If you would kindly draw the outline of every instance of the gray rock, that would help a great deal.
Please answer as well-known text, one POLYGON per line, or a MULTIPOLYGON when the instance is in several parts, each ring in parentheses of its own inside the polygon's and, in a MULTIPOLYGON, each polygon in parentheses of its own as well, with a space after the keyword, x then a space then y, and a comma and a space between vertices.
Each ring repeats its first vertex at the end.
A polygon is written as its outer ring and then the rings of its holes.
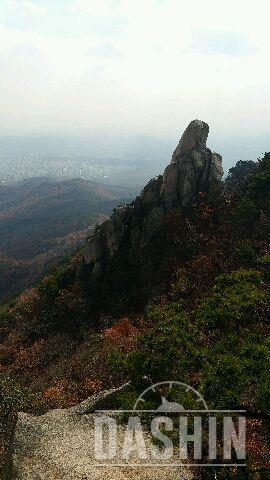
POLYGON ((222 177, 224 173, 222 165, 222 156, 215 152, 212 152, 212 174, 214 179, 221 180, 222 177))
MULTIPOLYGON (((119 422, 118 431, 119 448, 115 459, 106 461, 106 467, 104 461, 95 459, 95 447, 94 410, 112 408, 117 394, 126 390, 130 386, 126 385, 119 389, 107 391, 90 398, 81 404, 70 409, 53 410, 44 415, 38 417, 20 413, 15 432, 15 438, 13 446, 13 457, 14 465, 13 480, 101 480, 105 479, 112 480, 134 480, 138 479, 153 480, 163 479, 172 480, 191 480, 192 474, 189 467, 173 468, 160 467, 157 460, 151 461, 158 466, 140 468, 140 464, 146 462, 135 457, 131 459, 135 466, 129 469, 128 462, 121 457, 121 445, 123 444, 124 428, 119 422), (125 466, 116 467, 109 464, 124 464, 125 466)), ((151 438, 146 430, 144 436, 147 450, 152 447, 151 438)), ((173 460, 175 463, 179 462, 178 451, 173 460)))
POLYGON ((200 120, 192 120, 185 131, 182 136, 178 145, 173 154, 172 162, 177 161, 181 157, 186 154, 192 149, 203 151, 206 147, 206 143, 208 136, 209 132, 209 128, 208 124, 200 120))
POLYGON ((216 153, 212 154, 212 152, 206 147, 206 143, 209 131, 209 127, 206 123, 199 120, 194 120, 189 125, 185 131, 176 149, 173 154, 171 162, 165 170, 163 177, 162 193, 166 211, 180 207, 185 209, 190 207, 200 191, 206 192, 214 182, 221 180, 223 174, 222 163, 222 157, 216 153))
POLYGON ((100 234, 97 234, 89 243, 86 250, 85 259, 86 263, 96 263, 106 255, 106 243, 105 239, 106 237, 100 234))

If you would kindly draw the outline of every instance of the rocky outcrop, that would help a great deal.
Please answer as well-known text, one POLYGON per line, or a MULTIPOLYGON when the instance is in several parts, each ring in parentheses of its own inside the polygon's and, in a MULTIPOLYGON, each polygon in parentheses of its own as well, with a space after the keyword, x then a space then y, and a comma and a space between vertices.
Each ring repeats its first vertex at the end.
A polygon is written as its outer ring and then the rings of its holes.
POLYGON ((220 182, 223 174, 221 156, 207 148, 206 143, 210 127, 204 122, 199 120, 194 120, 189 125, 182 136, 178 145, 173 154, 171 161, 163 175, 151 180, 131 205, 125 205, 116 209, 108 220, 101 225, 87 246, 84 261, 90 268, 90 276, 94 279, 101 279, 105 276, 108 264, 122 249, 123 242, 128 243, 128 256, 133 257, 140 255, 140 250, 149 243, 157 228, 167 214, 178 208, 187 213, 190 209, 199 192, 207 192, 216 182, 220 182))
MULTIPOLYGON (((193 476, 188 466, 177 469, 173 468, 159 467, 159 460, 151 460, 152 466, 139 467, 146 461, 132 456, 132 468, 128 468, 128 461, 122 457, 121 452, 125 430, 124 426, 119 422, 117 431, 118 449, 115 458, 108 460, 97 460, 95 453, 95 429, 94 422, 96 409, 120 408, 115 402, 118 393, 123 393, 129 385, 101 393, 70 409, 52 410, 46 414, 38 417, 23 413, 19 414, 18 422, 16 428, 13 449, 14 469, 12 479, 17 480, 35 479, 46 480, 101 480, 105 479, 112 480, 133 480, 137 479, 154 480, 162 479, 173 480, 191 480, 193 476), (113 464, 121 464, 117 467, 113 464)), ((146 430, 144 435, 147 452, 152 448, 152 439, 146 430)), ((177 453, 172 461, 176 463, 180 460, 177 453)), ((106 446, 109 435, 106 431, 104 435, 106 446)))
POLYGON ((171 162, 165 170, 163 177, 162 191, 164 203, 166 210, 174 208, 188 208, 192 203, 198 193, 207 191, 213 183, 220 180, 223 174, 222 165, 222 159, 220 155, 213 153, 206 147, 206 143, 209 131, 209 127, 206 123, 199 120, 195 120, 191 122, 182 136, 178 145, 173 154, 171 162))

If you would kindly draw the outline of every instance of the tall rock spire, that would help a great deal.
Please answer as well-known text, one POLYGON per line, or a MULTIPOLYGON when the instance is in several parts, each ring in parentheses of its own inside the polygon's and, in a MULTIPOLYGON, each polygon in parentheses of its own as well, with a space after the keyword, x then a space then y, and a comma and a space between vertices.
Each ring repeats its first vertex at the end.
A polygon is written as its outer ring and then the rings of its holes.
POLYGON ((217 181, 221 180, 223 173, 221 156, 212 152, 206 147, 206 143, 209 132, 209 126, 204 122, 200 120, 193 120, 189 125, 182 136, 178 145, 173 154, 171 162, 165 170, 163 177, 162 193, 165 207, 167 211, 180 206, 185 209, 191 206, 192 202, 195 198, 199 191, 207 191, 210 185, 217 181))
POLYGON ((173 154, 171 162, 165 170, 164 174, 149 182, 138 197, 129 205, 123 206, 115 210, 111 217, 101 225, 91 241, 87 245, 84 261, 90 266, 91 278, 102 279, 111 268, 107 269, 112 259, 117 262, 118 254, 120 259, 124 247, 126 250, 125 257, 131 265, 135 257, 140 257, 140 253, 145 245, 150 244, 154 233, 160 226, 167 213, 178 208, 185 212, 191 207, 199 192, 207 192, 212 185, 220 181, 223 173, 221 156, 213 152, 205 146, 210 128, 205 122, 198 120, 193 120, 184 132, 176 149, 173 154))

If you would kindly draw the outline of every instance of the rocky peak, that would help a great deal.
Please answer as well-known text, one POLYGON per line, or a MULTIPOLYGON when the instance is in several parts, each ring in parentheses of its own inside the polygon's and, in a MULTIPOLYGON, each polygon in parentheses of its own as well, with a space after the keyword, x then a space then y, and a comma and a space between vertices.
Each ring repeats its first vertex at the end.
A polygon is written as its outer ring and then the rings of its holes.
MULTIPOLYGON (((123 255, 123 245, 126 245, 125 257, 132 264, 135 257, 141 257, 142 248, 150 244, 154 234, 160 226, 167 213, 176 209, 180 209, 185 213, 190 209, 199 192, 207 192, 212 185, 221 180, 223 173, 221 156, 206 147, 206 143, 210 127, 205 122, 198 120, 193 120, 189 125, 182 136, 169 164, 165 170, 164 174, 150 181, 133 203, 116 209, 109 219, 100 226, 97 232, 87 246, 84 260, 90 267, 92 278, 101 279, 108 276, 108 266, 112 260, 115 261, 123 255)), ((109 281, 114 282, 114 278, 109 281)))
POLYGON ((223 174, 222 163, 222 158, 218 153, 213 153, 206 147, 206 143, 209 132, 209 126, 204 122, 200 120, 193 120, 189 125, 182 136, 178 145, 173 154, 171 162, 165 170, 163 177, 162 193, 164 204, 166 211, 180 207, 185 210, 190 207, 197 194, 201 191, 206 192, 213 183, 221 180, 223 174))
POLYGON ((174 162, 193 149, 198 150, 205 151, 206 147, 206 143, 208 136, 209 132, 209 128, 208 124, 200 120, 192 120, 188 126, 182 136, 179 143, 174 152, 171 161, 174 162))

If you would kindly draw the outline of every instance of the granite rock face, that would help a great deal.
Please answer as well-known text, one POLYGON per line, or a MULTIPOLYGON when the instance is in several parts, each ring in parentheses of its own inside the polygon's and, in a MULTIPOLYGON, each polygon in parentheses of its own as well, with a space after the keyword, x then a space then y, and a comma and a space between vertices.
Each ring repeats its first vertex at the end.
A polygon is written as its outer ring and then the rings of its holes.
POLYGON ((106 273, 108 262, 117 256, 121 249, 122 242, 128 242, 131 256, 140 255, 140 250, 151 241, 152 236, 166 215, 176 209, 181 209, 184 213, 191 209, 192 205, 199 192, 206 192, 216 183, 221 181, 223 173, 221 156, 207 148, 206 143, 210 127, 205 122, 198 120, 193 120, 189 125, 182 136, 178 145, 173 154, 172 158, 163 175, 151 180, 136 199, 129 205, 125 205, 116 209, 108 220, 103 223, 87 246, 84 261, 90 268, 92 278, 102 279, 106 273))
POLYGON ((223 173, 221 156, 212 152, 206 146, 209 131, 209 127, 206 123, 199 120, 194 120, 189 125, 182 136, 178 145, 173 154, 171 162, 165 170, 163 177, 162 191, 164 203, 166 210, 170 210, 174 208, 189 208, 198 193, 207 191, 214 182, 221 180, 223 173))
POLYGON ((204 151, 206 148, 206 142, 208 137, 209 131, 209 126, 204 122, 200 120, 193 120, 188 126, 181 138, 178 145, 173 153, 172 162, 175 162, 184 155, 188 153, 192 150, 199 150, 204 151))

